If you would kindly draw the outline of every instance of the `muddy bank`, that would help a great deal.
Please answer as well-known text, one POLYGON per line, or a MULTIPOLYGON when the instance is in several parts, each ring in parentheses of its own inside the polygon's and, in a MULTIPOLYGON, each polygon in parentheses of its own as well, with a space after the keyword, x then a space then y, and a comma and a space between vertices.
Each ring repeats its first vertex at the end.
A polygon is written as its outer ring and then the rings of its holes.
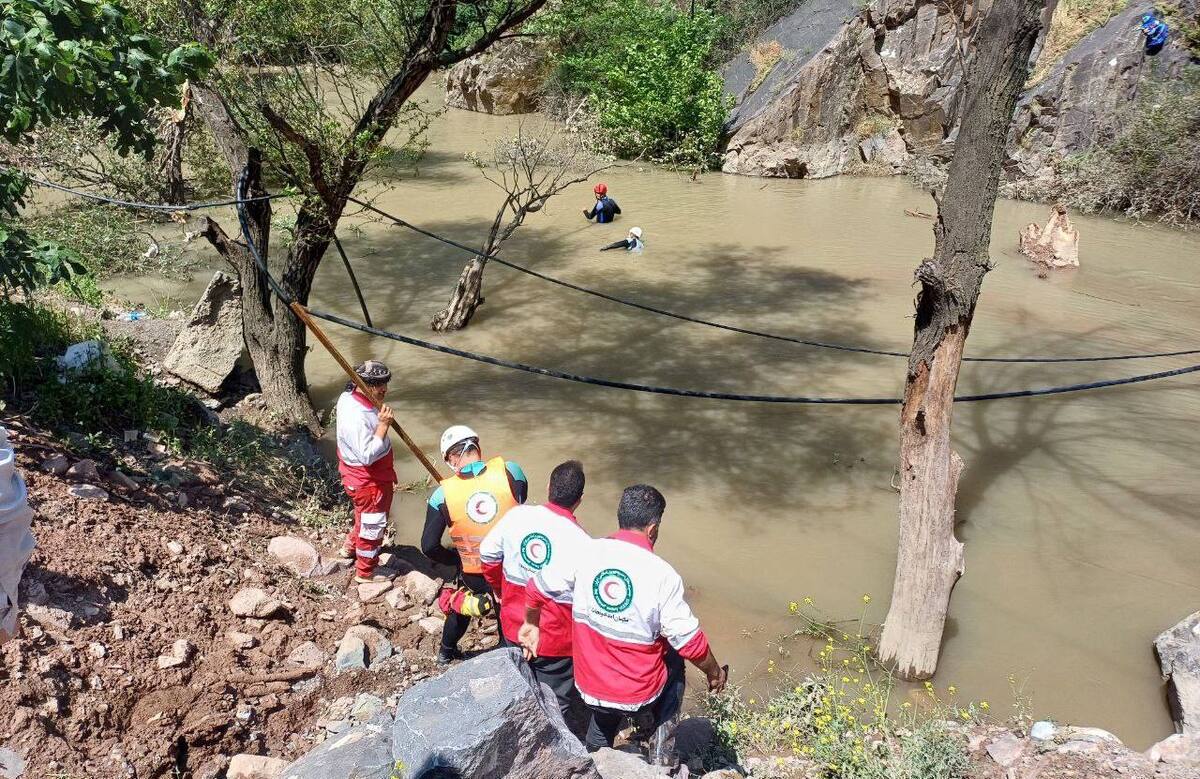
MULTIPOLYGON (((347 567, 336 565, 326 575, 300 577, 266 550, 272 538, 287 535, 310 543, 330 561, 342 538, 341 528, 309 529, 275 508, 270 496, 230 495, 223 486, 232 478, 201 463, 166 463, 136 446, 118 447, 110 456, 93 460, 109 499, 83 499, 70 494, 79 478, 42 471, 42 464, 60 457, 74 465, 81 459, 43 431, 12 417, 6 420, 35 513, 34 532, 39 545, 22 581, 21 634, 0 649, 4 662, 0 709, 12 713, 0 730, 0 744, 24 757, 27 776, 91 774, 97 776, 221 776, 233 754, 249 752, 288 758, 301 754, 326 732, 316 721, 349 718, 345 698, 372 692, 384 700, 432 672, 437 637, 417 621, 431 615, 428 605, 409 596, 388 598, 380 593, 364 604, 347 567), (387 635, 393 651, 369 669, 336 673, 333 660, 346 630, 361 625, 387 635), (230 601, 245 589, 260 590, 280 607, 261 616, 237 616, 230 601), (133 482, 125 486, 110 476, 117 465, 133 482), (159 477, 165 465, 177 479, 159 477)), ((399 571, 420 569, 435 575, 412 548, 391 547, 391 563, 399 571)), ((465 639, 464 647, 485 648, 495 643, 495 637, 476 634, 465 639)))

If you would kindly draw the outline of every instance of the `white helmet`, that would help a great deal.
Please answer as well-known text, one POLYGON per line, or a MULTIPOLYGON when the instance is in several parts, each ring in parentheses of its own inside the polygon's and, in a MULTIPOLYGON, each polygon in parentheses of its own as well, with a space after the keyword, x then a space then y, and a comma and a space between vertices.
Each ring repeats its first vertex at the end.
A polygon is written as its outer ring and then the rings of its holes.
POLYGON ((629 233, 638 239, 642 239, 643 232, 641 228, 635 226, 630 229, 629 233))
POLYGON ((469 427, 462 425, 453 425, 445 430, 440 439, 440 451, 444 460, 448 451, 457 444, 470 439, 478 439, 479 437, 477 433, 469 427))

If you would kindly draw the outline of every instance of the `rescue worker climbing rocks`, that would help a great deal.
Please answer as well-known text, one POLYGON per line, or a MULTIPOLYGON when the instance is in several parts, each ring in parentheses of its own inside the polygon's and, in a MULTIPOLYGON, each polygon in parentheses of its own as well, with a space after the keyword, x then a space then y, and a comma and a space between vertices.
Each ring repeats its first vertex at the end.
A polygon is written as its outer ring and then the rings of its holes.
POLYGON ((528 658, 541 654, 541 619, 551 603, 571 602, 573 622, 573 651, 575 683, 592 713, 584 742, 589 751, 611 746, 626 716, 649 719, 650 731, 655 732, 679 713, 684 694, 684 658, 694 664, 706 675, 710 692, 720 692, 726 684, 727 670, 718 663, 698 622, 684 598, 684 584, 678 573, 653 551, 665 509, 665 500, 658 490, 645 484, 625 488, 618 507, 619 532, 608 538, 590 541, 580 555, 561 564, 550 563, 529 580, 526 593, 526 617, 518 636, 528 658))
MULTIPOLYGON (((484 575, 493 591, 502 595, 500 618, 503 640, 510 646, 519 646, 519 630, 524 621, 526 609, 526 587, 530 578, 551 562, 562 564, 577 560, 591 540, 574 514, 582 500, 585 482, 583 467, 578 461, 570 460, 556 466, 550 476, 547 502, 541 505, 517 506, 508 511, 483 540, 480 551, 484 575)), ((572 652, 572 618, 570 601, 547 602, 545 616, 541 618, 539 656, 529 661, 538 681, 553 689, 566 724, 580 738, 587 723, 586 712, 574 683, 572 652)))
POLYGON ((583 214, 590 222, 593 218, 599 224, 614 222, 616 215, 621 214, 621 210, 616 201, 607 195, 607 185, 599 182, 593 189, 596 200, 591 209, 584 209, 583 214))
MULTIPOLYGON (((440 448, 443 458, 453 471, 453 475, 443 480, 428 501, 421 543, 422 552, 433 561, 457 568, 462 585, 473 595, 490 597, 491 590, 484 576, 480 556, 480 544, 510 508, 525 502, 528 490, 527 479, 519 466, 500 457, 483 461, 479 437, 470 427, 456 425, 447 429, 441 437, 440 448), (453 543, 452 551, 443 547, 441 541, 447 529, 453 543)), ((443 665, 462 657, 457 645, 469 627, 471 615, 448 607, 436 661, 443 665)))
POLYGON ((1145 39, 1145 55, 1152 56, 1158 54, 1165 46, 1169 38, 1169 27, 1163 19, 1159 17, 1157 12, 1144 14, 1141 19, 1140 30, 1145 39))
POLYGON ((382 362, 371 360, 360 365, 354 370, 368 388, 366 396, 352 382, 348 382, 336 405, 337 454, 344 490, 350 498, 354 509, 354 524, 347 536, 341 556, 355 559, 355 580, 360 583, 387 580, 384 576, 376 574, 378 556, 387 524, 396 478, 393 462, 394 456, 388 432, 393 416, 391 409, 383 403, 390 379, 390 371, 382 362))

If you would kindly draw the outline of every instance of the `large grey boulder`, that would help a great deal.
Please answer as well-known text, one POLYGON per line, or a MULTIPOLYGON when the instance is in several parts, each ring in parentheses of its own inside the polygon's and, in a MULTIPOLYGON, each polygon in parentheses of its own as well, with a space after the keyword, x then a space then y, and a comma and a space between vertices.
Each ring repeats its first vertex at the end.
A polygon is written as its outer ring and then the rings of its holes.
POLYGON ((210 281, 184 329, 179 334, 163 362, 164 369, 169 373, 211 394, 218 393, 225 381, 233 372, 245 350, 241 319, 241 287, 235 278, 223 272, 217 272, 210 281))
POLYGON ((451 68, 445 79, 446 105, 473 111, 500 115, 529 113, 537 110, 539 97, 549 69, 548 51, 543 44, 527 39, 510 39, 494 45, 485 53, 466 59, 451 68))
POLYGON ((1200 611, 1197 611, 1157 637, 1154 646, 1160 665, 1163 678, 1167 681, 1168 696, 1173 720, 1179 733, 1190 735, 1200 735, 1200 611))
POLYGON ((315 748, 283 769, 280 779, 394 779, 399 776, 408 779, 409 774, 403 772, 404 768, 393 761, 391 747, 391 715, 383 711, 367 722, 331 736, 315 748))
POLYGON ((449 774, 476 779, 601 779, 583 746, 567 729, 550 688, 534 681, 530 670, 517 649, 499 649, 480 655, 446 672, 443 676, 415 685, 402 696, 397 708, 392 741, 393 758, 403 771, 403 779, 420 779, 428 774, 436 777, 438 768, 452 769, 449 774))

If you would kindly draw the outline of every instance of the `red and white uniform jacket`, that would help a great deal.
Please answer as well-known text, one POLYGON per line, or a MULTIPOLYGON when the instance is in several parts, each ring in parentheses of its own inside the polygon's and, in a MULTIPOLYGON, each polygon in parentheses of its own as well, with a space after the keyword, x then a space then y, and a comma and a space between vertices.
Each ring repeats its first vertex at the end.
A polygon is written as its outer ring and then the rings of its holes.
POLYGON ((526 598, 531 607, 543 607, 550 602, 572 602, 574 675, 577 687, 588 704, 632 712, 656 700, 666 684, 667 672, 664 659, 668 643, 686 659, 698 661, 706 656, 710 647, 698 621, 684 599, 684 582, 671 565, 653 553, 650 541, 643 534, 621 530, 610 538, 593 540, 580 553, 575 564, 551 562, 528 582, 526 598))
MULTIPOLYGON (((532 576, 549 564, 575 564, 581 552, 591 540, 571 511, 551 503, 541 505, 521 505, 510 508, 481 543, 480 556, 484 575, 493 590, 501 595, 501 626, 506 638, 515 645, 519 629, 524 621, 527 583, 532 576)), ((549 600, 544 606, 541 620, 539 654, 548 657, 572 657, 572 626, 571 603, 569 598, 564 601, 549 600)))
POLYGON ((379 414, 369 399, 356 390, 340 395, 336 408, 337 449, 340 473, 345 487, 361 487, 371 483, 380 484, 391 484, 397 481, 393 463, 394 455, 389 437, 377 438, 374 434, 379 421, 379 414))

